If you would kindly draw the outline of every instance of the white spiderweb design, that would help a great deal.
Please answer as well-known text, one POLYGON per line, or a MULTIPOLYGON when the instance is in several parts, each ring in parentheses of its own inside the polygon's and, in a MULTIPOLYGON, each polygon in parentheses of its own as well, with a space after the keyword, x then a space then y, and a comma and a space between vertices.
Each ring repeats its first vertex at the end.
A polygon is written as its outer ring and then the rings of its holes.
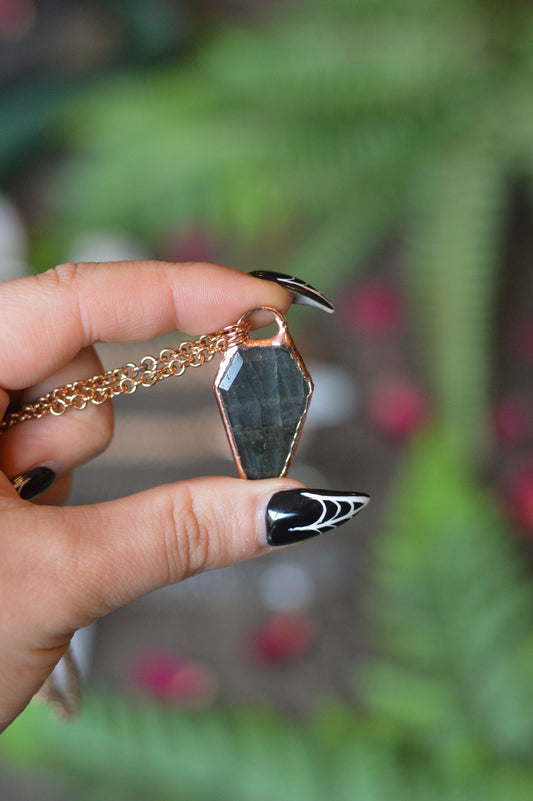
POLYGON ((366 505, 369 499, 367 495, 354 495, 350 494, 346 495, 327 496, 316 494, 310 491, 303 491, 302 495, 317 502, 320 506, 319 515, 315 521, 301 526, 295 526, 288 529, 291 532, 302 531, 314 531, 319 534, 337 527, 351 518, 366 505))

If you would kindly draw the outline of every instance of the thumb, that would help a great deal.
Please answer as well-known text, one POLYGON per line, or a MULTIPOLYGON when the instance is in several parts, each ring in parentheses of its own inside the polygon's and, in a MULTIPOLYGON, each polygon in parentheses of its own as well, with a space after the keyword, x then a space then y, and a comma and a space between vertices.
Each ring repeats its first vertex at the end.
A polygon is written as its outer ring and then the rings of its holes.
POLYGON ((367 495, 306 489, 290 479, 274 479, 255 481, 227 478, 201 478, 152 489, 120 500, 90 506, 70 507, 39 507, 19 499, 10 484, 0 492, 0 610, 0 658, 0 731, 22 710, 62 656, 73 632, 136 597, 204 570, 234 564, 279 546, 289 544, 337 527, 357 513, 368 501, 367 495))
MULTIPOLYGON (((55 636, 69 633, 137 597, 200 572, 237 563, 256 556, 277 546, 290 544, 335 528, 355 515, 368 501, 367 495, 306 489, 292 479, 247 480, 221 477, 196 479, 159 487, 122 499, 90 506, 68 507, 35 507, 24 504, 26 516, 23 536, 20 531, 10 542, 11 558, 26 577, 32 588, 32 597, 39 592, 39 608, 20 609, 20 620, 33 621, 34 626, 55 636)), ((14 585, 12 590, 24 606, 23 593, 14 585)), ((17 582, 17 571, 10 570, 12 581, 17 582)))

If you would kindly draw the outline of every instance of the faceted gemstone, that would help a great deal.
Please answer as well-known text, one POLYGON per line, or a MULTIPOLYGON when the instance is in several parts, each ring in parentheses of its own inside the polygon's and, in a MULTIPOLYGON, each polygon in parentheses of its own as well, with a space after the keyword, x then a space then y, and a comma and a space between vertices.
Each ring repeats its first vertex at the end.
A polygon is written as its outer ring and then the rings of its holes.
POLYGON ((277 477, 281 475, 291 454, 302 418, 312 389, 299 364, 284 347, 257 346, 240 349, 234 354, 218 385, 219 398, 231 430, 230 435, 239 456, 244 474, 250 479, 277 477))

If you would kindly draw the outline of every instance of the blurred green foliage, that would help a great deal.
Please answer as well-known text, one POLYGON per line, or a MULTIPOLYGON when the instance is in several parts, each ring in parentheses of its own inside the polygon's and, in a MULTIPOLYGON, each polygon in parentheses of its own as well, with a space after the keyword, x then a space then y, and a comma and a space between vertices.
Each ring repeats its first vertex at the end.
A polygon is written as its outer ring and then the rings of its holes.
POLYGON ((533 5, 489 0, 324 0, 306 3, 259 27, 231 26, 215 34, 185 63, 117 75, 72 105, 61 126, 73 153, 56 194, 61 220, 48 241, 64 241, 87 228, 116 226, 142 235, 153 246, 171 230, 197 222, 246 248, 279 237, 279 269, 299 274, 325 288, 362 266, 372 249, 395 228, 405 232, 408 291, 417 333, 439 412, 439 429, 425 434, 410 452, 391 505, 388 529, 377 548, 371 607, 379 656, 367 663, 362 684, 362 712, 333 702, 304 722, 292 722, 265 710, 213 710, 192 716, 96 695, 89 696, 83 716, 66 728, 52 720, 46 711, 33 706, 3 735, 1 751, 26 763, 58 768, 84 788, 87 798, 218 799, 270 801, 274 798, 386 801, 390 799, 528 801, 533 797, 533 593, 519 558, 489 494, 479 488, 471 469, 487 444, 485 425, 490 376, 493 305, 500 278, 506 202, 515 176, 522 176, 533 191, 533 5))
MULTIPOLYGON (((310 1, 288 6, 262 25, 229 25, 215 32, 185 62, 107 76, 95 91, 86 91, 63 119, 62 132, 73 153, 56 192, 61 242, 86 229, 116 227, 142 235, 156 253, 161 238, 188 225, 204 224, 209 232, 236 243, 235 263, 246 261, 251 243, 255 246, 254 267, 271 268, 273 256, 280 270, 302 275, 326 289, 363 265, 368 254, 394 229, 405 232, 406 254, 417 337, 441 416, 462 434, 466 453, 473 455, 486 445, 485 413, 489 383, 489 332, 509 188, 517 174, 526 177, 533 189, 533 47, 533 9, 529 3, 503 4, 494 0, 365 0, 310 1), (275 254, 270 243, 280 242, 275 254)), ((52 248, 44 241, 35 253, 48 266, 50 250, 58 246, 58 231, 51 230, 52 248)))

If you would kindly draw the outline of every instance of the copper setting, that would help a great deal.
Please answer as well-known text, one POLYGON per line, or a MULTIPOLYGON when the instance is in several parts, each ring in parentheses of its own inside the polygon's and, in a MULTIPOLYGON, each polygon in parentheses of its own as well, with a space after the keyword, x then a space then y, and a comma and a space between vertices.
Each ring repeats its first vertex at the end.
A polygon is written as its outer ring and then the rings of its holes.
POLYGON ((248 332, 238 342, 229 346, 220 365, 213 387, 239 475, 243 478, 283 477, 287 474, 301 433, 313 390, 312 379, 289 333, 284 316, 276 308, 265 306, 248 311, 237 321, 237 327, 248 332), (273 337, 253 339, 250 335, 250 317, 258 312, 270 312, 279 328, 273 337), (238 376, 240 384, 238 395, 231 400, 236 414, 230 410, 228 395, 238 376), (252 407, 250 424, 246 418, 248 405, 252 407), (254 451, 252 458, 245 451, 250 448, 254 451), (246 362, 249 366, 248 371, 242 368, 246 362), (272 475, 271 465, 276 465, 272 475), (236 425, 236 416, 240 419, 236 425))

